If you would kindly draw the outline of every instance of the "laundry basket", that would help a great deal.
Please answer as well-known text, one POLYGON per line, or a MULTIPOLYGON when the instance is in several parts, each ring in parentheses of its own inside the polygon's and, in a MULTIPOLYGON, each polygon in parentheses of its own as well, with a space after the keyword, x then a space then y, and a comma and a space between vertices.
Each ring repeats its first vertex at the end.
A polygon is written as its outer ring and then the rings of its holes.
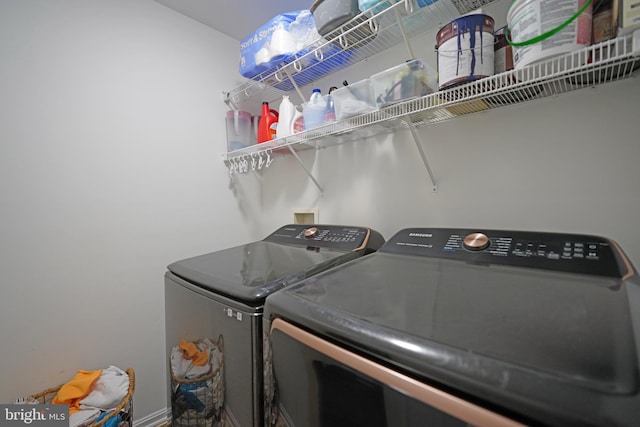
POLYGON ((206 341, 210 351, 211 370, 206 374, 193 378, 186 379, 177 377, 175 373, 171 368, 171 396, 172 426, 177 427, 189 427, 193 426, 216 427, 224 425, 223 415, 224 397, 225 392, 224 381, 224 366, 223 337, 219 336, 217 342, 209 339, 196 341, 195 344, 200 347, 202 343, 206 341))
MULTIPOLYGON (((119 426, 125 425, 132 426, 133 414, 133 397, 135 386, 135 374, 133 368, 127 368, 126 372, 129 378, 129 385, 127 393, 121 403, 104 417, 97 422, 89 424, 88 427, 101 427, 114 417, 119 414, 121 415, 121 421, 119 426)), ((41 391, 42 392, 30 396, 30 398, 42 404, 46 404, 51 403, 62 386, 61 384, 59 386, 41 391)))

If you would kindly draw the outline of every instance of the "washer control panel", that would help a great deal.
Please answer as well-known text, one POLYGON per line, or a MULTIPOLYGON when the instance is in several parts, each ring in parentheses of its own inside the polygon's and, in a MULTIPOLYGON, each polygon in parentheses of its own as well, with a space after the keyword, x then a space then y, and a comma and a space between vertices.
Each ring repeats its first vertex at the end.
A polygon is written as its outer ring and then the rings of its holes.
POLYGON ((313 225, 293 224, 282 227, 263 240, 267 241, 284 244, 302 245, 315 248, 329 248, 349 251, 367 248, 377 250, 384 242, 381 235, 373 230, 365 227, 335 226, 337 225, 313 225))
POLYGON ((399 231, 379 251, 459 260, 477 263, 496 264, 536 268, 574 273, 616 277, 622 277, 632 272, 632 268, 626 257, 611 240, 596 236, 573 234, 496 230, 411 228, 399 231))

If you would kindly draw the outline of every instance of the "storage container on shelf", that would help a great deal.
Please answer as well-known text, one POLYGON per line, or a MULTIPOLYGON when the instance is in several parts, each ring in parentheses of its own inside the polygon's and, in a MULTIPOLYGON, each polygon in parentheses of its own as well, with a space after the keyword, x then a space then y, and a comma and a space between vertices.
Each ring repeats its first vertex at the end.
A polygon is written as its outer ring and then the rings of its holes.
POLYGON ((371 79, 365 79, 360 81, 353 83, 338 89, 332 92, 335 107, 336 119, 340 120, 360 114, 377 110, 377 105, 374 97, 373 84, 371 79))
POLYGON ((314 19, 318 33, 321 35, 326 35, 360 14, 358 4, 358 0, 316 0, 313 4, 310 9, 314 19))
POLYGON ((325 120, 326 108, 327 102, 325 97, 323 97, 319 88, 313 88, 310 100, 302 105, 305 130, 313 129, 324 124, 325 120))
POLYGON ((511 43, 514 48, 514 69, 521 69, 525 66, 584 48, 591 44, 592 32, 592 0, 576 0, 564 2, 559 2, 552 0, 513 0, 507 14, 507 24, 509 28, 511 43))
POLYGON ((345 50, 356 48, 365 44, 375 38, 376 34, 371 25, 366 23, 368 17, 361 13, 358 0, 316 0, 310 8, 318 33, 328 39, 339 36, 335 43, 345 50), (340 29, 340 35, 336 30, 340 29))
POLYGON ((386 8, 390 7, 391 3, 387 0, 358 0, 358 4, 359 10, 363 12, 367 11, 371 9, 371 13, 377 14, 378 13, 386 8))
POLYGON ((494 31, 495 21, 491 16, 480 14, 471 14, 457 18, 440 29, 436 35, 437 49, 439 90, 487 77, 492 76, 495 70, 494 55, 494 31))
POLYGON ((437 77, 435 71, 429 66, 419 59, 414 59, 390 68, 386 70, 371 76, 375 100, 378 106, 382 106, 412 98, 424 96, 434 92, 434 88, 437 88, 437 77))
POLYGON ((256 140, 251 137, 251 115, 249 112, 237 110, 228 110, 226 116, 227 151, 232 151, 242 149, 256 143, 256 140))

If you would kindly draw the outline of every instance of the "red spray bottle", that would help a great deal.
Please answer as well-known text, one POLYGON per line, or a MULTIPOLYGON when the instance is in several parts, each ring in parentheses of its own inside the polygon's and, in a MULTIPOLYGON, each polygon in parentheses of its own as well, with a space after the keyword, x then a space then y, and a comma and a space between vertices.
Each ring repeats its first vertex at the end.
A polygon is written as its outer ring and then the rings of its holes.
POLYGON ((275 138, 276 130, 276 126, 278 122, 278 113, 275 109, 270 109, 268 102, 262 102, 262 109, 258 127, 258 137, 257 142, 262 143, 271 140, 275 138))

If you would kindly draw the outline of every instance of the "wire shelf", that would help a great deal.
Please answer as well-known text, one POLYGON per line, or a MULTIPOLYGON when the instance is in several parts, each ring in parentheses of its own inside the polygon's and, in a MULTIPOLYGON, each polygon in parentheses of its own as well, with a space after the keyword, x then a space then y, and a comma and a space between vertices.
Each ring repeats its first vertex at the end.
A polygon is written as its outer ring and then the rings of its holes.
POLYGON ((367 113, 329 124, 291 136, 266 142, 223 154, 223 159, 232 171, 239 172, 238 162, 267 157, 271 160, 271 155, 286 153, 327 146, 389 132, 402 128, 424 126, 452 119, 464 115, 531 101, 616 81, 630 77, 640 65, 640 29, 633 33, 538 63, 430 94, 423 97, 407 100, 367 113))
POLYGON ((376 14, 370 10, 361 13, 348 22, 302 50, 285 61, 224 94, 225 102, 235 105, 247 99, 273 100, 280 98, 285 93, 309 84, 329 74, 360 62, 378 53, 404 42, 406 38, 412 38, 437 28, 461 15, 498 0, 437 0, 425 7, 418 7, 415 0, 399 0, 376 14))

